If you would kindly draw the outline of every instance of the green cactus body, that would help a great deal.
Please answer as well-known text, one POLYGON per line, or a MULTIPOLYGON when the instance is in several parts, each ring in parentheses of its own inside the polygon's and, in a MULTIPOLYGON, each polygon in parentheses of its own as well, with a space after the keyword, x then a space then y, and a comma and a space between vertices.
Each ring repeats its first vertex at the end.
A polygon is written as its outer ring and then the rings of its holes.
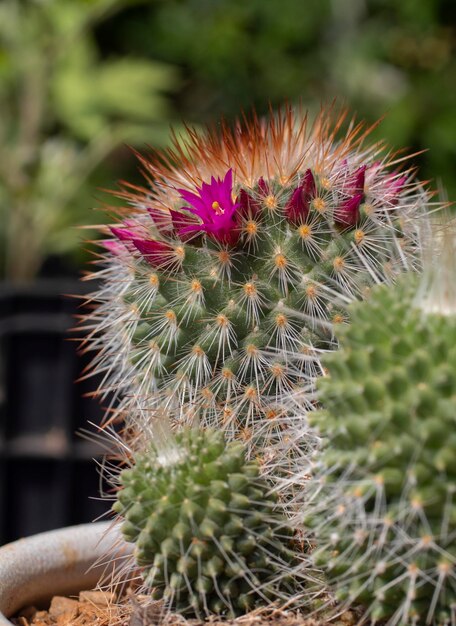
POLYGON ((117 239, 103 242, 108 249, 100 272, 101 288, 93 297, 100 305, 86 323, 94 330, 92 346, 99 351, 93 370, 103 373, 103 389, 123 394, 122 408, 126 408, 139 433, 147 429, 147 423, 164 407, 174 424, 192 424, 223 429, 229 438, 240 438, 249 443, 251 452, 283 457, 283 449, 292 445, 284 433, 301 414, 290 410, 289 396, 321 372, 318 350, 332 347, 331 322, 345 320, 344 298, 362 295, 372 280, 381 281, 414 264, 416 218, 426 210, 427 196, 409 174, 389 171, 387 159, 378 162, 376 148, 359 147, 353 127, 336 143, 326 112, 310 129, 304 119, 285 110, 265 123, 257 121, 240 132, 225 130, 221 137, 195 134, 189 141, 187 156, 177 147, 169 162, 143 159, 143 165, 152 182, 150 189, 127 188, 119 194, 132 205, 131 215, 111 229, 117 239), (335 294, 342 294, 341 305, 335 305, 335 294), (133 405, 140 403, 145 410, 134 411, 133 405))
MULTIPOLYGON (((376 286, 367 302, 353 304, 350 310, 351 325, 339 329, 340 351, 327 355, 323 361, 330 375, 318 382, 323 409, 314 413, 312 421, 328 442, 317 465, 314 497, 309 497, 307 524, 314 529, 317 546, 315 562, 324 568, 340 599, 365 605, 373 619, 389 619, 391 623, 454 623, 456 598, 456 307, 450 315, 423 311, 417 304, 413 276, 393 287, 376 286)), ((441 292, 447 297, 454 286, 441 292)))
POLYGON ((177 434, 171 446, 169 440, 166 453, 153 448, 138 457, 133 467, 122 472, 120 476, 121 487, 114 510, 124 518, 122 529, 126 539, 135 543, 135 559, 143 573, 145 586, 160 598, 164 598, 168 608, 200 616, 211 613, 234 616, 285 597, 290 600, 298 588, 297 577, 291 576, 298 560, 291 548, 291 533, 274 495, 260 476, 258 463, 245 460, 245 450, 240 442, 225 443, 223 432, 203 431, 185 429, 177 434))

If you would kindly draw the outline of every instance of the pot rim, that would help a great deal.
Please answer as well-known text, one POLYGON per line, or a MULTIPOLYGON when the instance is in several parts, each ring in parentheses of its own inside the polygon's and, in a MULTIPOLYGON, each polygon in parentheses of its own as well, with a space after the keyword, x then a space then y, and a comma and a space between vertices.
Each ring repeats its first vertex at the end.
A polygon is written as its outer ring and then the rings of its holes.
POLYGON ((90 524, 84 524, 51 531, 28 537, 0 547, 0 626, 11 626, 10 617, 26 606, 48 600, 54 595, 67 595, 95 587, 101 578, 111 576, 114 570, 122 566, 131 554, 131 546, 122 541, 117 524, 113 522, 98 522, 90 524))

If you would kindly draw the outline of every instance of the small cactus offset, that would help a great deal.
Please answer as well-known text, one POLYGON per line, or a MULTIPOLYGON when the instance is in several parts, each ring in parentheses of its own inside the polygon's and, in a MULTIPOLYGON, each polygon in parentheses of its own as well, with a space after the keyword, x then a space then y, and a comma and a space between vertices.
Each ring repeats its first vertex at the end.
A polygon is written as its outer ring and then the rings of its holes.
POLYGON ((395 286, 379 286, 374 289, 369 300, 352 306, 350 312, 351 325, 339 329, 340 351, 327 355, 323 361, 330 375, 319 380, 319 398, 324 409, 313 414, 312 421, 327 441, 316 464, 314 487, 307 498, 305 523, 313 528, 316 544, 315 563, 323 567, 339 598, 347 603, 364 605, 370 617, 376 620, 388 619, 390 624, 454 624, 456 619, 456 240, 449 226, 440 238, 441 248, 426 265, 418 289, 416 277, 407 276, 395 286))
POLYGON ((176 141, 174 150, 140 159, 149 187, 125 185, 118 195, 129 203, 119 222, 108 231, 115 238, 106 240, 98 278, 102 284, 91 300, 100 304, 85 322, 93 332, 89 346, 100 351, 92 367, 103 375, 102 389, 123 395, 123 405, 140 433, 146 430, 156 411, 166 410, 174 424, 192 424, 223 429, 228 438, 242 438, 254 449, 263 451, 288 445, 284 431, 292 420, 287 399, 303 379, 320 375, 319 350, 333 345, 330 323, 345 319, 345 311, 333 305, 335 291, 351 297, 361 294, 370 280, 380 281, 414 265, 416 219, 428 209, 429 195, 414 178, 411 170, 400 172, 393 168, 404 159, 384 152, 377 144, 366 146, 367 131, 362 124, 349 123, 345 134, 338 139, 345 115, 333 120, 330 112, 322 112, 313 125, 307 124, 307 117, 288 108, 264 121, 256 119, 218 134, 191 132, 184 147, 176 141), (134 403, 142 403, 144 410, 134 411, 134 403))
POLYGON ((292 574, 298 563, 292 547, 292 534, 274 496, 264 480, 260 477, 258 463, 245 459, 245 449, 240 442, 225 443, 223 432, 184 429, 173 438, 169 438, 163 451, 151 446, 150 451, 138 455, 131 469, 125 469, 120 476, 121 488, 113 508, 124 519, 122 530, 126 539, 135 543, 135 560, 143 574, 145 587, 153 592, 155 597, 164 599, 167 609, 175 609, 184 614, 206 615, 212 613, 234 616, 277 600, 291 603, 298 590, 298 576, 292 574))

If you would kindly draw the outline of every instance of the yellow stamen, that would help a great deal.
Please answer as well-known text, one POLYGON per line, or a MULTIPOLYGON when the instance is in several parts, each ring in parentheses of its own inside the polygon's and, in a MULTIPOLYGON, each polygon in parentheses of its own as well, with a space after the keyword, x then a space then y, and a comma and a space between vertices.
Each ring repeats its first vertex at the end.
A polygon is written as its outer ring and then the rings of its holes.
POLYGON ((215 214, 220 215, 224 213, 224 211, 220 205, 219 202, 215 201, 212 204, 212 209, 217 213, 215 214))
POLYGON ((277 208, 277 201, 276 197, 272 195, 268 195, 265 199, 265 204, 267 208, 272 210, 276 208, 277 208))

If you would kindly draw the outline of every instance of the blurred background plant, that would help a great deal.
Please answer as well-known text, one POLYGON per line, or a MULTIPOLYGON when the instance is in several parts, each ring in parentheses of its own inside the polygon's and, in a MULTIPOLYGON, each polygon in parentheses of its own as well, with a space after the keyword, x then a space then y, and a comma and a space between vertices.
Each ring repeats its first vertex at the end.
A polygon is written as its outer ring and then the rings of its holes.
POLYGON ((2 247, 1 272, 5 277, 14 281, 30 280, 38 271, 47 256, 72 254, 80 245, 81 236, 74 227, 97 219, 89 210, 94 203, 94 187, 104 180, 102 164, 122 142, 139 145, 144 143, 161 144, 166 138, 171 107, 166 94, 177 87, 177 74, 173 67, 133 54, 103 56, 93 37, 95 27, 127 6, 136 4, 131 0, 3 0, 0 6, 0 234, 2 247))
POLYGON ((177 94, 177 107, 182 118, 202 122, 218 119, 221 114, 232 120, 242 107, 248 110, 253 104, 260 113, 265 111, 270 100, 274 106, 286 98, 292 101, 300 99, 312 109, 318 108, 322 100, 343 99, 362 117, 372 122, 387 113, 376 135, 396 147, 407 146, 412 150, 430 150, 418 159, 422 178, 440 177, 453 198, 456 191, 455 169, 456 165, 456 60, 454 55, 456 40, 456 3, 451 0, 250 0, 159 0, 140 7, 134 7, 106 22, 98 29, 99 40, 118 54, 135 53, 175 64, 181 68, 184 80, 177 94))

